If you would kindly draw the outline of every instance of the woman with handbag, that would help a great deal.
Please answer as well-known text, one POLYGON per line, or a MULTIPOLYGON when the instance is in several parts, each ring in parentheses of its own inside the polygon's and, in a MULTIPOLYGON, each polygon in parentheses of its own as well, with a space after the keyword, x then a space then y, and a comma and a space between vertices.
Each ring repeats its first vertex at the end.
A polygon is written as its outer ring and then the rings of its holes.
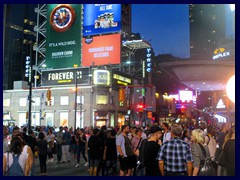
POLYGON ((202 163, 205 159, 205 154, 206 156, 206 157, 210 158, 210 153, 207 145, 203 144, 205 143, 204 137, 204 133, 203 131, 199 129, 196 129, 192 131, 191 139, 192 143, 192 148, 193 164, 194 168, 193 169, 193 176, 198 176, 200 172, 201 166, 201 161, 202 163))

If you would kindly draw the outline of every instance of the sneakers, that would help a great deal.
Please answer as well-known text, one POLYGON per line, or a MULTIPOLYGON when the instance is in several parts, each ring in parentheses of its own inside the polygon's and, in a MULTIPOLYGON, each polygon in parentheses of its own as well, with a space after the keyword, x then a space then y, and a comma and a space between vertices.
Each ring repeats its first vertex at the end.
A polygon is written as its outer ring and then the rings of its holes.
POLYGON ((49 163, 51 162, 51 159, 50 159, 46 162, 49 163))
POLYGON ((75 165, 76 168, 79 167, 79 163, 75 165))
POLYGON ((50 160, 51 164, 54 160, 52 157, 50 160))
POLYGON ((84 165, 84 166, 88 166, 89 164, 87 161, 84 165))

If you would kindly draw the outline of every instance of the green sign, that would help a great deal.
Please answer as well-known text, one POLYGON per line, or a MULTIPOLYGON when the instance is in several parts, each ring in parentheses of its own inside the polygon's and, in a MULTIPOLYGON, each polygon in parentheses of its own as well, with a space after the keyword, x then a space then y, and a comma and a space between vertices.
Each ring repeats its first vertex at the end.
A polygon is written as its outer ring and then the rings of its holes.
POLYGON ((81 65, 81 42, 82 36, 81 38, 82 27, 81 22, 82 24, 82 5, 78 4, 48 4, 47 22, 47 26, 46 49, 46 68, 51 69, 67 68, 80 67, 81 65))

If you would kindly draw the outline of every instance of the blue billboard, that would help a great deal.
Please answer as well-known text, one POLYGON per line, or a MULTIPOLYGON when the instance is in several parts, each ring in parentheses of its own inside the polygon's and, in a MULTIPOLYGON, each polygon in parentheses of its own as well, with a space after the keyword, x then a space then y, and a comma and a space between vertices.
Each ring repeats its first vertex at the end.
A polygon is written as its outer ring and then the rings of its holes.
POLYGON ((121 28, 121 4, 85 4, 84 7, 84 12, 83 31, 83 36, 86 36, 99 34, 103 34, 116 32, 120 32, 121 28))

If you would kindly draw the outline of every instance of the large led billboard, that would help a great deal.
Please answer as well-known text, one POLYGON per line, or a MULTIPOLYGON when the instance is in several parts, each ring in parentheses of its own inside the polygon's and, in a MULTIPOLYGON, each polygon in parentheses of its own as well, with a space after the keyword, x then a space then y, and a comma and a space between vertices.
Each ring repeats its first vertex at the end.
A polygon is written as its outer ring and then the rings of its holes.
POLYGON ((47 12, 47 26, 46 49, 46 67, 53 69, 74 67, 78 67, 82 64, 80 63, 81 47, 81 25, 82 5, 78 4, 49 4, 47 12))
POLYGON ((182 102, 187 101, 193 101, 193 91, 181 90, 179 90, 179 98, 182 102))
POLYGON ((121 28, 121 4, 85 4, 84 7, 84 12, 83 31, 83 36, 86 36, 99 34, 103 34, 116 32, 120 32, 121 28))
POLYGON ((82 41, 83 46, 83 50, 82 65, 83 66, 100 65, 116 64, 120 64, 120 34, 116 34, 112 35, 96 36, 89 38, 83 38, 83 43, 82 41))
POLYGON ((77 79, 77 84, 80 85, 90 85, 89 68, 74 68, 70 69, 66 68, 68 69, 62 69, 46 70, 42 71, 42 78, 41 85, 44 86, 56 86, 60 85, 63 86, 70 85, 74 85, 76 82, 76 77, 77 79))

